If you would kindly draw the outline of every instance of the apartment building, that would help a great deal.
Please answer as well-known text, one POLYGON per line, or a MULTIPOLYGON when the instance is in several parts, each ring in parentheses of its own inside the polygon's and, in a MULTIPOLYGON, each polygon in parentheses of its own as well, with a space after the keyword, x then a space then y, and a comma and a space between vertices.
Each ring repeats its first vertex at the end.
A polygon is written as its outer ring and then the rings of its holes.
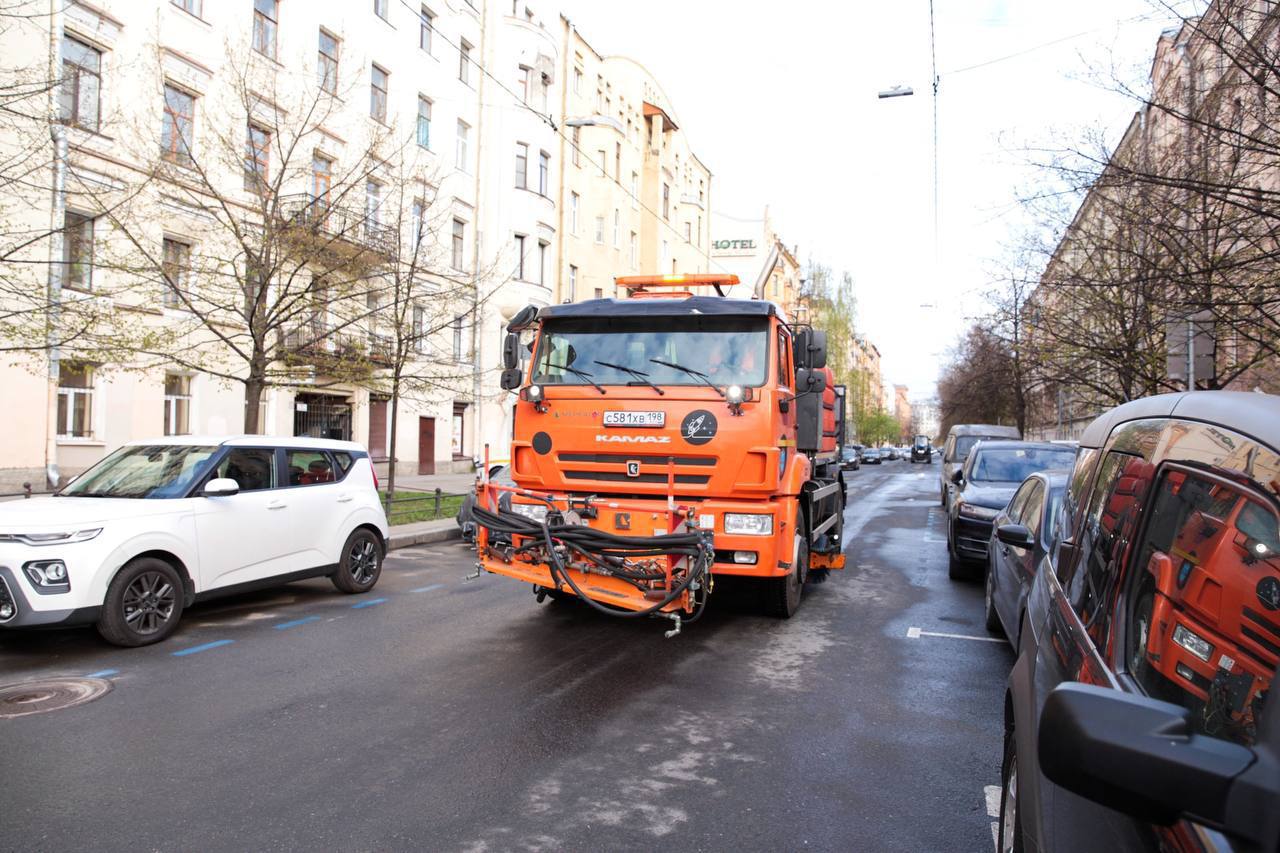
POLYGON ((561 17, 562 134, 559 154, 564 168, 560 202, 561 248, 557 302, 616 296, 613 277, 626 274, 691 273, 709 272, 711 172, 695 155, 677 121, 674 107, 654 76, 634 58, 599 54, 570 20, 561 17))
POLYGON ((795 250, 787 247, 778 235, 767 206, 761 218, 743 218, 716 211, 712 218, 712 260, 716 269, 736 274, 741 282, 733 295, 743 298, 760 298, 772 301, 781 306, 788 317, 794 320, 805 320, 800 315, 803 307, 800 302, 801 266, 795 256, 795 250))

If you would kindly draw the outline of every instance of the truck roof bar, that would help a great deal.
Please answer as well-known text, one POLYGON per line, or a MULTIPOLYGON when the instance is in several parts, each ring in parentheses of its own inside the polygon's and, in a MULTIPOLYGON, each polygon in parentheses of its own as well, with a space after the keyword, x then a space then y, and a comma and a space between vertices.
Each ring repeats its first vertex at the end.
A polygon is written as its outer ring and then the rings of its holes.
POLYGON ((740 284, 738 276, 730 274, 682 274, 680 275, 634 276, 621 276, 615 278, 615 283, 635 293, 639 293, 658 288, 674 288, 685 289, 691 287, 713 287, 719 296, 725 296, 724 288, 740 284))

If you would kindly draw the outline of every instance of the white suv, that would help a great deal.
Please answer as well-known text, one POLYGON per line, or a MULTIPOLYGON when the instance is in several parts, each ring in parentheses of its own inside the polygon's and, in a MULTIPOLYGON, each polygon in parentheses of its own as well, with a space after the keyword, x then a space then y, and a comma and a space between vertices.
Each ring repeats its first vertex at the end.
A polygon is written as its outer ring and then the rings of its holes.
POLYGON ((343 593, 364 593, 373 588, 380 574, 389 532, 369 454, 356 443, 316 439, 247 436, 226 439, 186 437, 129 443, 107 457, 53 496, 0 503, 0 628, 94 623, 105 640, 128 647, 157 642, 173 632, 184 608, 197 600, 324 575, 343 593))

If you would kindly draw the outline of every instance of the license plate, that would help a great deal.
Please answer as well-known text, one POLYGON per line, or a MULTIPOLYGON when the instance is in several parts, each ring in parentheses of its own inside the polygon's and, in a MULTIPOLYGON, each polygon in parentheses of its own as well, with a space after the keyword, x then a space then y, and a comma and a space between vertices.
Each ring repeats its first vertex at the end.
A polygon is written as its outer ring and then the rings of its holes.
POLYGON ((607 427, 631 427, 650 428, 663 427, 665 423, 665 412, 659 411, 622 411, 615 410, 603 412, 603 425, 607 427))

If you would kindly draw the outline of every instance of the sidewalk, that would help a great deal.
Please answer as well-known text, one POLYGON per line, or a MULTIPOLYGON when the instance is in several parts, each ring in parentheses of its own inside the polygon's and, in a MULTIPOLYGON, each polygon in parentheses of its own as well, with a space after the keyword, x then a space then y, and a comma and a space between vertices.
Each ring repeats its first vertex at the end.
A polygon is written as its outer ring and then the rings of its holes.
POLYGON ((438 520, 391 526, 388 551, 417 545, 461 539, 461 531, 453 517, 438 520))

